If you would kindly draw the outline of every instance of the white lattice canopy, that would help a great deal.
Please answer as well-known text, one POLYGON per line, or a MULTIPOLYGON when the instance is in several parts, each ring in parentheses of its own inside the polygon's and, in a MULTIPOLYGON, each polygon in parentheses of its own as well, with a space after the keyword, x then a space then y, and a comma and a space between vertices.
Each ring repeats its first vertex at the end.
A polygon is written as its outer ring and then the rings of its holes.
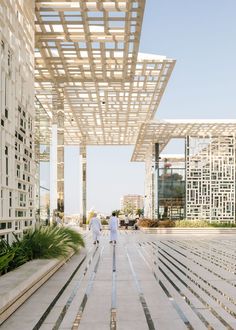
POLYGON ((140 129, 132 157, 132 161, 145 161, 146 156, 150 149, 150 145, 154 143, 160 143, 159 151, 161 152, 169 142, 172 138, 185 138, 186 136, 197 137, 208 137, 230 136, 236 134, 236 120, 200 120, 168 120, 152 121, 149 123, 143 123, 140 129))
POLYGON ((36 38, 35 63, 36 95, 49 116, 53 117, 55 110, 53 106, 53 95, 63 99, 64 108, 65 134, 64 138, 65 144, 109 145, 134 144, 142 122, 152 119, 158 106, 175 63, 174 60, 161 56, 138 54, 140 36, 145 3, 145 0, 77 1, 44 1, 36 0, 36 38))

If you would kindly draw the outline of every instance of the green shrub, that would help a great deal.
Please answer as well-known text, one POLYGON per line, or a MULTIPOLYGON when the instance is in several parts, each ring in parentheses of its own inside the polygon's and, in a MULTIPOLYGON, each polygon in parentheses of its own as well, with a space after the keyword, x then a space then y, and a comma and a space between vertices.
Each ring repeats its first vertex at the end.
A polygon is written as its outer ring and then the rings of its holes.
POLYGON ((158 222, 157 220, 145 219, 140 219, 138 222, 138 226, 141 227, 149 227, 153 228, 158 227, 158 222))
POLYGON ((158 227, 162 228, 165 227, 163 228, 171 227, 175 227, 175 221, 171 220, 162 220, 158 221, 158 227))
POLYGON ((204 228, 208 227, 231 228, 236 227, 236 224, 226 223, 219 223, 213 222, 215 223, 209 223, 208 221, 204 220, 175 220, 177 221, 171 220, 158 220, 144 219, 140 219, 138 223, 139 228, 140 227, 153 227, 166 228, 170 227, 185 228, 204 228))
POLYGON ((0 243, 0 274, 4 273, 7 271, 9 263, 11 262, 14 257, 14 251, 12 247, 4 240, 1 240, 0 243))
POLYGON ((236 224, 226 223, 220 223, 216 222, 210 223, 206 220, 178 220, 180 221, 175 221, 176 227, 182 227, 180 228, 188 227, 193 228, 210 227, 228 228, 236 227, 236 224))
POLYGON ((102 225, 108 225, 108 221, 106 219, 102 219, 101 222, 102 225))
POLYGON ((17 237, 15 237, 16 241, 11 245, 4 240, 0 240, 0 274, 2 274, 6 273, 6 272, 18 267, 28 261, 27 255, 25 250, 24 250, 17 237))
POLYGON ((209 223, 207 221, 201 220, 177 220, 179 221, 175 221, 175 225, 176 227, 187 228, 196 228, 205 227, 209 227, 209 223))
POLYGON ((209 223, 209 226, 213 227, 226 228, 235 228, 236 226, 236 224, 230 223, 220 223, 212 222, 214 223, 209 223))
POLYGON ((76 252, 80 246, 84 246, 83 240, 80 234, 73 230, 69 228, 63 227, 41 227, 35 230, 31 230, 26 233, 21 243, 25 250, 27 251, 29 260, 41 258, 53 258, 64 257, 68 254, 70 247, 76 252))
POLYGON ((162 227, 173 227, 175 226, 175 222, 172 220, 160 220, 162 221, 147 219, 140 219, 138 222, 138 226, 143 227, 153 228, 162 227))
POLYGON ((83 239, 79 233, 69 228, 54 226, 56 227, 41 227, 33 230, 29 230, 24 236, 22 240, 17 239, 11 246, 3 240, 0 243, 0 275, 20 266, 26 262, 35 259, 45 259, 65 257, 68 255, 71 249, 76 252, 84 243, 83 239))

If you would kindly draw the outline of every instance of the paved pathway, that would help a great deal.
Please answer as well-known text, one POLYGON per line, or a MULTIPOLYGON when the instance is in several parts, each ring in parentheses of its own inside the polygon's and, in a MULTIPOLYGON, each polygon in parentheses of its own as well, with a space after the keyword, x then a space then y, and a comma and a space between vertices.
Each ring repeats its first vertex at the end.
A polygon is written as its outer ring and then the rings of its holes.
POLYGON ((1 326, 2 330, 62 329, 101 330, 146 330, 215 329, 236 329, 236 238, 230 235, 224 236, 192 236, 187 238, 182 235, 177 236, 169 235, 146 235, 132 230, 120 232, 117 246, 110 246, 108 232, 103 232, 101 241, 99 246, 93 246, 90 233, 86 233, 87 251, 87 256, 75 256, 65 265, 1 326))

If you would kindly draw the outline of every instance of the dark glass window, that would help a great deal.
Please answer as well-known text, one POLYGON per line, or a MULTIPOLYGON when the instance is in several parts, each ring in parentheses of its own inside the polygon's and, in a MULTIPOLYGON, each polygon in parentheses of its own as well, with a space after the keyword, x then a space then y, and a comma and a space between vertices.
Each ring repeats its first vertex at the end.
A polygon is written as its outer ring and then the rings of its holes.
POLYGON ((6 223, 4 222, 2 223, 0 223, 0 229, 6 229, 6 223))

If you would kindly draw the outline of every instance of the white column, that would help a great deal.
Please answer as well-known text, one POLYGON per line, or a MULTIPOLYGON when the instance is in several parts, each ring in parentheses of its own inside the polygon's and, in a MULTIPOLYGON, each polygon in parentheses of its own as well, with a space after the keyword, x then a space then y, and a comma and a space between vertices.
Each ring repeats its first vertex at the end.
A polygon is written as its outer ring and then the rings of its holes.
POLYGON ((155 203, 156 199, 155 186, 155 165, 154 150, 154 146, 155 145, 151 144, 148 150, 146 155, 145 168, 145 191, 144 212, 144 216, 151 219, 155 219, 155 210, 156 206, 155 203))
POLYGON ((64 213, 64 111, 60 110, 57 114, 58 121, 57 136, 57 210, 60 212, 64 213))
POLYGON ((86 224, 87 212, 87 188, 86 190, 87 182, 87 162, 86 155, 87 157, 86 150, 86 146, 82 145, 80 147, 80 154, 81 172, 81 212, 82 216, 83 224, 86 224))
POLYGON ((54 210, 58 209, 57 208, 57 124, 53 122, 52 126, 51 135, 50 155, 50 219, 52 220, 54 210))
POLYGON ((56 85, 52 89, 52 99, 53 117, 52 132, 50 154, 50 213, 51 221, 55 210, 62 213, 64 212, 64 91, 63 86, 56 85))

